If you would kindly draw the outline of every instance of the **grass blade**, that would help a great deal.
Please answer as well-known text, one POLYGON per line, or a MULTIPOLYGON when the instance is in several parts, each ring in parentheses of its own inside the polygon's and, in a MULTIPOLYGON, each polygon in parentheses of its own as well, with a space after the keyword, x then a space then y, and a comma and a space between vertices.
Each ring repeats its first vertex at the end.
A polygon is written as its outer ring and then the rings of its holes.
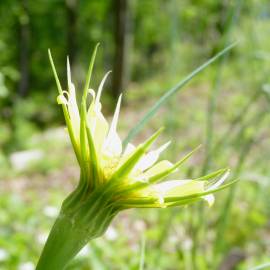
POLYGON ((266 269, 270 269, 267 267, 270 267, 270 262, 266 263, 265 263, 255 267, 248 269, 251 270, 257 270, 266 269))
POLYGON ((123 143, 124 147, 140 132, 145 125, 155 114, 164 103, 174 94, 189 82, 192 78, 198 74, 211 64, 221 57, 234 47, 237 43, 235 42, 228 46, 224 49, 211 58, 203 64, 193 71, 186 77, 177 84, 172 88, 165 93, 150 109, 138 123, 135 127, 132 128, 125 139, 123 143))
POLYGON ((139 270, 144 270, 145 256, 145 236, 143 236, 141 240, 141 246, 140 259, 139 270))

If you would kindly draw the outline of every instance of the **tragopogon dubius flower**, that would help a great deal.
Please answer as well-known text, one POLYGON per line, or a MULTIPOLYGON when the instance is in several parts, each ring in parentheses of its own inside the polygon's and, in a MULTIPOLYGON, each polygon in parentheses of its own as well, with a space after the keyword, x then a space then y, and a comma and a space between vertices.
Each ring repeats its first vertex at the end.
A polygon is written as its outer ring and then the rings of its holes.
POLYGON ((212 205, 214 201, 213 193, 226 187, 231 184, 223 184, 229 173, 226 168, 196 179, 162 181, 176 171, 184 161, 190 157, 194 151, 188 154, 174 164, 166 160, 158 161, 160 154, 169 146, 170 142, 165 143, 155 150, 149 149, 161 133, 162 129, 153 134, 149 139, 137 146, 130 143, 123 149, 122 141, 117 132, 117 125, 119 117, 122 95, 119 97, 111 123, 109 124, 102 113, 101 96, 104 84, 109 73, 106 74, 101 82, 97 92, 89 88, 90 80, 97 48, 96 47, 91 60, 81 100, 78 106, 75 87, 72 82, 69 62, 67 59, 67 90, 63 90, 56 72, 51 55, 49 54, 59 93, 57 100, 62 107, 72 145, 81 170, 80 180, 76 189, 67 197, 63 203, 60 214, 51 231, 39 261, 37 269, 44 269, 57 270, 62 269, 70 259, 74 257, 83 246, 91 239, 102 235, 115 215, 122 210, 132 208, 162 208, 185 205, 202 199, 212 205))

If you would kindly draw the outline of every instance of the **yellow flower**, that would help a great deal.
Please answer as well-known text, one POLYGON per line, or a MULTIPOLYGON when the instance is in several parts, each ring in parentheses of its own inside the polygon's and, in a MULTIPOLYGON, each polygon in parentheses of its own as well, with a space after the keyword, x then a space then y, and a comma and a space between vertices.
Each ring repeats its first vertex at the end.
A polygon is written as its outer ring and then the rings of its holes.
POLYGON ((187 204, 202 199, 206 200, 211 206, 214 201, 214 192, 226 186, 226 185, 221 186, 230 172, 226 169, 220 170, 209 175, 192 180, 172 180, 159 182, 171 174, 175 172, 184 161, 191 156, 192 152, 183 158, 178 163, 173 164, 167 160, 158 161, 160 154, 169 146, 170 142, 166 143, 155 150, 149 151, 150 147, 160 134, 162 129, 158 131, 145 142, 136 147, 130 143, 123 149, 122 141, 117 132, 117 126, 119 117, 122 95, 119 97, 111 123, 109 124, 102 113, 101 96, 104 84, 110 72, 106 73, 99 86, 97 92, 89 88, 89 84, 96 51, 95 49, 90 65, 86 83, 83 94, 80 109, 77 104, 75 87, 72 82, 69 61, 67 61, 67 68, 68 90, 64 91, 61 86, 54 67, 51 56, 50 57, 59 90, 58 103, 62 105, 70 137, 79 163, 81 168, 81 182, 85 183, 89 194, 94 191, 101 188, 109 194, 112 202, 122 208, 145 207, 164 207, 187 204), (91 102, 87 107, 87 101, 90 97, 91 102), (211 182, 207 181, 211 178, 211 182))
POLYGON ((72 145, 81 170, 80 180, 76 188, 64 201, 59 214, 51 230, 37 265, 37 270, 52 269, 64 269, 68 262, 92 239, 102 235, 118 212, 130 208, 160 208, 186 205, 202 199, 207 201, 211 205, 214 201, 214 192, 223 189, 233 183, 223 184, 229 173, 228 169, 222 169, 196 179, 162 181, 173 173, 192 155, 193 151, 174 164, 166 160, 158 161, 161 153, 170 145, 169 141, 155 150, 150 150, 151 146, 160 134, 162 129, 158 131, 142 144, 135 146, 129 143, 125 149, 117 132, 117 126, 120 110, 122 95, 118 100, 113 118, 109 125, 102 113, 102 106, 100 101, 103 87, 109 73, 106 74, 101 82, 97 92, 89 88, 90 80, 97 48, 96 47, 90 63, 80 104, 77 103, 75 86, 72 82, 69 61, 67 61, 67 69, 68 89, 63 91, 49 51, 49 56, 55 77, 59 94, 57 101, 61 104, 72 145), (89 106, 86 100, 91 100, 89 106))

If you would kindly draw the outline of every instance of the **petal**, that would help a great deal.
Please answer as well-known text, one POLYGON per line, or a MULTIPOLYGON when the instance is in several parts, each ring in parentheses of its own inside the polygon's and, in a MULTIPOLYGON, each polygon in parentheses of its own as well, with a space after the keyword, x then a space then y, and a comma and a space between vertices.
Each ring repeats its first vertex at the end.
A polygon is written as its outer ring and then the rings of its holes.
POLYGON ((148 178, 149 178, 155 175, 162 173, 162 172, 167 170, 173 167, 173 164, 167 160, 162 160, 164 161, 161 161, 156 164, 149 169, 145 172, 144 173, 145 177, 148 178))
POLYGON ((137 165, 136 165, 134 169, 137 170, 144 171, 155 164, 159 157, 160 153, 166 149, 169 145, 171 142, 169 141, 156 150, 152 151, 151 151, 141 158, 137 165))
POLYGON ((69 92, 68 99, 68 110, 70 118, 77 140, 79 140, 80 124, 80 116, 77 104, 76 98, 76 94, 75 87, 71 80, 71 75, 70 68, 69 59, 67 59, 67 69, 68 87, 69 92))
MULTIPOLYGON (((227 170, 220 179, 209 188, 206 190, 209 191, 213 190, 217 188, 221 185, 223 184, 223 183, 227 178, 230 172, 231 171, 227 170)), ((202 198, 207 201, 207 202, 210 208, 214 203, 215 199, 215 198, 213 194, 209 194, 202 197, 202 198)))
POLYGON ((202 197, 208 204, 210 208, 214 203, 215 199, 215 198, 213 194, 209 194, 202 197))
POLYGON ((163 129, 160 129, 156 132, 148 139, 143 143, 139 145, 125 161, 121 164, 119 164, 115 172, 112 177, 112 181, 116 183, 117 182, 121 181, 131 173, 138 162, 141 158, 149 149, 153 143, 154 143, 161 133, 163 129))
POLYGON ((128 143, 124 152, 121 157, 120 161, 119 162, 119 166, 121 166, 129 157, 135 150, 137 148, 133 145, 134 144, 128 143))
POLYGON ((103 87, 108 76, 111 72, 112 71, 110 71, 106 73, 103 78, 99 86, 97 93, 96 99, 95 101, 96 105, 100 103, 101 94, 103 89, 103 87))
POLYGON ((103 88, 105 82, 110 72, 107 72, 103 78, 99 86, 98 91, 96 96, 95 93, 92 89, 89 90, 89 94, 91 95, 93 99, 88 111, 88 122, 92 135, 93 133, 93 138, 97 152, 101 152, 100 151, 107 135, 108 131, 108 124, 106 120, 101 111, 102 106, 100 102, 101 95, 103 88))
POLYGON ((104 143, 103 148, 103 152, 106 154, 104 155, 113 156, 120 156, 122 152, 122 142, 116 131, 117 125, 120 109, 122 95, 120 95, 118 100, 114 115, 112 121, 110 129, 107 137, 104 143))
POLYGON ((136 148, 133 144, 129 143, 128 143, 125 150, 123 154, 123 157, 129 156, 136 148))
POLYGON ((159 184, 154 185, 155 190, 161 194, 165 197, 179 197, 186 196, 203 192, 205 191, 205 181, 184 180, 171 180, 169 181, 163 182, 159 184))
POLYGON ((230 170, 227 170, 219 180, 211 186, 206 190, 213 190, 217 188, 221 185, 223 184, 223 183, 228 177, 230 173, 230 170))
POLYGON ((101 152, 100 151, 107 135, 108 131, 108 124, 105 118, 101 112, 101 103, 100 106, 96 106, 95 101, 93 94, 89 93, 93 96, 93 100, 89 108, 88 113, 88 124, 90 128, 93 138, 97 152, 101 152))

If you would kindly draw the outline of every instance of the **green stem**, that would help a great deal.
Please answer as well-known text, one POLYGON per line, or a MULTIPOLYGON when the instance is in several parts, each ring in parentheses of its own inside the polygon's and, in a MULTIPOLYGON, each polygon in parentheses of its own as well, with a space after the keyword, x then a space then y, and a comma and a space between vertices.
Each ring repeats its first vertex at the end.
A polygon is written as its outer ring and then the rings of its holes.
POLYGON ((36 270, 59 270, 64 269, 71 259, 75 257, 75 256, 91 238, 87 235, 87 231, 82 231, 77 228, 75 228, 71 218, 65 217, 61 217, 60 215, 57 219, 51 231, 42 253, 42 254, 37 265, 36 270))
POLYGON ((67 265, 76 255, 90 240, 100 236, 104 233, 113 218, 117 213, 119 211, 111 201, 111 196, 103 191, 103 188, 97 189, 91 193, 85 199, 77 195, 80 194, 81 186, 79 185, 77 189, 64 201, 61 211, 55 223, 52 228, 41 255, 37 265, 36 270, 63 270, 67 265))

